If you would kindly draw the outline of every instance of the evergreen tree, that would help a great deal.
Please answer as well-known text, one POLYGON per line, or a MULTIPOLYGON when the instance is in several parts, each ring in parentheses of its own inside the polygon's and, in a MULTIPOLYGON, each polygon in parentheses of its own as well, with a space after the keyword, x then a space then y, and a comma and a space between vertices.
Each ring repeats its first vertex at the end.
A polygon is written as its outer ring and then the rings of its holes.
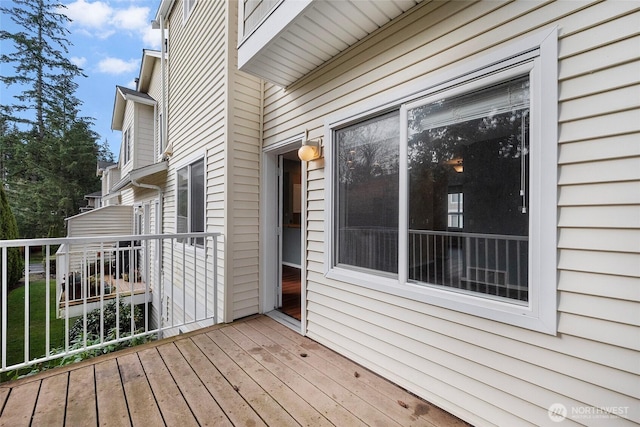
MULTIPOLYGON (((0 240, 9 240, 18 238, 18 230, 16 221, 10 207, 4 190, 4 186, 0 184, 0 240)), ((24 270, 24 262, 19 248, 9 248, 7 252, 7 284, 9 288, 15 285, 22 277, 24 270)), ((0 271, 2 271, 2 256, 0 256, 0 271)))
POLYGON ((0 164, 7 190, 22 237, 56 237, 63 234, 64 219, 77 213, 85 195, 99 189, 101 184, 95 174, 97 158, 103 151, 97 142, 98 136, 91 128, 91 119, 78 116, 81 102, 75 95, 78 85, 75 80, 83 71, 67 59, 69 41, 65 38, 69 34, 65 26, 70 20, 60 12, 64 6, 51 0, 13 0, 13 7, 0 6, 0 11, 10 17, 21 30, 14 32, 0 30, 0 41, 12 41, 15 49, 0 55, 0 63, 14 64, 14 75, 0 77, 4 85, 17 85, 23 90, 14 104, 0 106, 0 120, 22 123, 21 128, 3 132, 0 142, 0 155, 5 154, 5 164, 0 164))
POLYGON ((66 15, 56 12, 65 6, 50 0, 13 0, 13 7, 0 6, 0 12, 7 14, 22 30, 14 33, 0 29, 0 41, 13 41, 14 51, 0 55, 0 62, 16 64, 14 75, 0 76, 0 80, 6 85, 20 84, 25 89, 16 97, 19 102, 4 108, 13 120, 32 124, 35 128, 37 140, 43 141, 46 133, 45 124, 46 117, 53 109, 57 99, 61 94, 58 85, 58 76, 62 75, 74 77, 82 75, 82 70, 74 64, 66 57, 70 43, 66 38, 69 32, 64 25, 71 21, 66 15), (15 115, 26 110, 33 110, 36 118, 30 118, 23 114, 15 115))

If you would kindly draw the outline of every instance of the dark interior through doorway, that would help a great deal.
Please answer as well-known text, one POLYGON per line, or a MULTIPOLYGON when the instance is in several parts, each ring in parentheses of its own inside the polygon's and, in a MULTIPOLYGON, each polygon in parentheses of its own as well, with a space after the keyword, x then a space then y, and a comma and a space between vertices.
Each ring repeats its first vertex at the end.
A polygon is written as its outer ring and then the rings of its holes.
POLYGON ((300 161, 297 157, 297 152, 293 151, 282 155, 280 180, 281 188, 280 210, 281 226, 281 268, 280 287, 281 293, 280 297, 281 304, 280 311, 296 319, 301 321, 301 259, 302 255, 301 244, 302 191, 301 180, 301 166, 300 161))

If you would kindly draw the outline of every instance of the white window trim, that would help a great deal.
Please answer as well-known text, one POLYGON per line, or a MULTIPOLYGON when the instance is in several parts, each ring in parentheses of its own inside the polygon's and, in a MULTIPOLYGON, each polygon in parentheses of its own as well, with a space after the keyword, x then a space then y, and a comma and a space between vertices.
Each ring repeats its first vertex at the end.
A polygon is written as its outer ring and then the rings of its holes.
POLYGON ((379 105, 368 110, 330 117, 325 122, 325 159, 325 177, 326 181, 325 210, 327 218, 325 225, 325 274, 327 278, 345 282, 524 328, 555 335, 557 331, 557 159, 558 122, 557 28, 553 27, 518 41, 509 43, 505 47, 434 77, 418 79, 401 93, 395 93, 395 99, 389 99, 387 95, 377 98, 379 105), (531 143, 529 203, 532 208, 529 221, 529 301, 525 304, 452 291, 442 287, 419 285, 408 282, 406 263, 408 243, 407 194, 400 190, 399 243, 399 270, 397 278, 363 272, 334 266, 335 248, 334 161, 333 130, 392 109, 400 109, 400 188, 407 188, 407 144, 406 112, 409 105, 425 102, 424 98, 443 91, 450 95, 458 91, 467 92, 477 79, 480 86, 494 78, 503 81, 509 73, 522 75, 530 68, 530 139, 531 143))
POLYGON ((183 0, 183 19, 182 21, 184 25, 188 20, 191 15, 191 14, 197 3, 197 0, 192 0, 191 7, 189 7, 189 4, 191 0, 183 0))
MULTIPOLYGON (((207 165, 205 153, 198 153, 181 160, 181 161, 177 164, 173 172, 174 176, 175 189, 174 206, 175 204, 174 211, 175 211, 174 218, 174 230, 178 231, 178 171, 203 159, 204 167, 204 183, 205 193, 203 194, 204 200, 204 231, 207 232, 207 218, 206 214, 207 204, 207 165)), ((194 247, 204 250, 204 248, 198 245, 194 245, 188 242, 185 246, 194 247)), ((176 242, 180 247, 183 243, 176 242)), ((188 218, 188 223, 190 224, 190 218, 188 218)))
POLYGON ((132 159, 133 155, 132 154, 133 149, 132 144, 132 137, 131 132, 132 130, 132 126, 129 126, 125 131, 123 135, 123 157, 124 159, 123 166, 128 164, 132 159))

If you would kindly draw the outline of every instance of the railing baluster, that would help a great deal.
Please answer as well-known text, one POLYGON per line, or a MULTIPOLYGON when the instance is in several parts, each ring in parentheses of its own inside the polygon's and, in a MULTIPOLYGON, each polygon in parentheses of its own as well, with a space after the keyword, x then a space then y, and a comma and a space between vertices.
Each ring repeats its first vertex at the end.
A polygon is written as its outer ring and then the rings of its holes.
POLYGON ((28 362, 30 358, 29 351, 29 328, 30 294, 30 287, 29 264, 29 259, 30 251, 28 246, 25 246, 25 261, 24 266, 25 270, 24 297, 24 363, 28 362))
POLYGON ((213 301, 214 307, 214 323, 218 323, 218 261, 218 237, 214 235, 212 238, 213 240, 213 265, 214 287, 214 297, 213 301))
POLYGON ((8 248, 3 246, 2 251, 2 323, 2 367, 3 371, 6 368, 7 364, 6 360, 7 356, 6 352, 7 348, 7 310, 8 288, 8 266, 7 262, 8 256, 8 248))
POLYGON ((48 357, 50 356, 50 245, 46 244, 45 247, 45 310, 45 350, 46 348, 45 356, 48 357))

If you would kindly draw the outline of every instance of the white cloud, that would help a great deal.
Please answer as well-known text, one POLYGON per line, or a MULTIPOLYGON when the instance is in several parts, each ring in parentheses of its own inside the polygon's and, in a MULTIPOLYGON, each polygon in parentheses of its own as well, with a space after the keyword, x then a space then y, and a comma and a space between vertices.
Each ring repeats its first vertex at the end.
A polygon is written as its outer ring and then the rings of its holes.
POLYGON ((133 59, 126 61, 118 58, 108 57, 98 62, 98 71, 103 73, 110 74, 120 74, 129 73, 135 71, 139 68, 139 60, 133 59))
POLYGON ((71 63, 75 65, 80 68, 84 67, 87 61, 88 60, 84 57, 76 57, 74 56, 70 58, 71 63))
POLYGON ((91 3, 84 0, 77 0, 66 5, 66 9, 61 9, 60 12, 63 13, 73 21, 73 24, 85 29, 100 29, 108 23, 113 13, 113 9, 108 4, 98 1, 91 3))
POLYGON ((104 40, 117 32, 125 32, 144 41, 145 47, 154 48, 159 47, 160 37, 157 30, 151 30, 151 8, 139 6, 130 3, 126 6, 113 7, 108 3, 100 1, 80 0, 76 0, 66 5, 66 9, 58 10, 68 16, 72 21, 72 26, 75 30, 104 40), (155 33, 155 37, 149 35, 155 33))
POLYGON ((115 10, 112 17, 111 22, 117 28, 125 30, 138 31, 151 26, 151 25, 148 19, 150 9, 146 7, 138 7, 132 6, 127 9, 115 10))

